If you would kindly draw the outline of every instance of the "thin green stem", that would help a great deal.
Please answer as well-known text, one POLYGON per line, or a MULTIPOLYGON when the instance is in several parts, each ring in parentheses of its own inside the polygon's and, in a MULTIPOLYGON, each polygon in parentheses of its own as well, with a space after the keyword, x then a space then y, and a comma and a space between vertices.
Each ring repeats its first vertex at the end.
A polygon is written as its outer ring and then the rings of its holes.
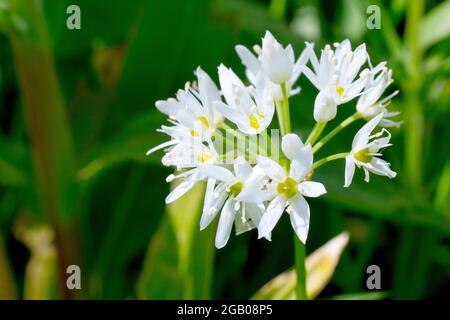
POLYGON ((357 112, 347 118, 318 142, 313 146, 313 153, 317 152, 320 149, 336 135, 342 130, 355 121, 361 118, 362 116, 357 112))
MULTIPOLYGON (((296 293, 297 299, 303 300, 307 300, 306 281, 305 252, 305 245, 300 241, 294 232, 295 259, 295 267, 297 276, 296 287, 296 293)), ((281 103, 277 103, 277 112, 282 136, 283 136, 291 132, 290 114, 289 105, 289 97, 287 91, 286 84, 280 84, 283 99, 281 103)))
POLYGON ((296 291, 296 296, 298 300, 307 300, 308 298, 307 294, 306 281, 306 269, 305 265, 306 249, 305 244, 302 243, 294 232, 294 239, 295 261, 295 266, 297 278, 296 288, 295 293, 296 291))
POLYGON ((321 159, 317 161, 313 164, 313 169, 316 169, 326 163, 331 161, 345 158, 348 154, 349 153, 337 153, 339 154, 334 154, 321 159))
POLYGON ((280 85, 282 93, 283 99, 283 106, 282 110, 283 114, 283 121, 282 134, 283 136, 291 132, 290 110, 289 107, 289 97, 287 91, 286 84, 284 83, 280 85))
POLYGON ((328 122, 317 122, 307 139, 305 144, 314 144, 320 136, 324 129, 327 123, 328 122))

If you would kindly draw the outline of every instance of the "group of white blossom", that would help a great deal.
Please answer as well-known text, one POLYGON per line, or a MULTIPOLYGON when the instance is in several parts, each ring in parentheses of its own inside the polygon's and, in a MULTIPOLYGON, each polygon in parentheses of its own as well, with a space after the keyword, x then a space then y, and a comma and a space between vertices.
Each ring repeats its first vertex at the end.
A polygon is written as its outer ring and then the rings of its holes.
POLYGON ((365 181, 369 182, 369 172, 391 178, 397 175, 390 168, 390 164, 381 158, 381 151, 390 145, 391 134, 385 128, 400 125, 389 118, 398 114, 387 110, 387 106, 396 91, 382 99, 383 92, 392 82, 392 70, 388 69, 385 62, 372 66, 364 43, 352 50, 349 40, 325 46, 318 57, 314 51, 314 44, 308 42, 297 60, 291 45, 284 47, 267 31, 262 41, 262 46, 255 45, 252 50, 240 45, 236 46, 236 50, 245 68, 246 80, 242 81, 232 69, 221 64, 218 68, 220 89, 201 67, 194 71, 198 81, 186 85, 176 93, 176 97, 155 102, 158 110, 168 116, 168 126, 164 125, 158 130, 170 136, 170 140, 148 151, 147 155, 161 149, 165 152, 161 163, 176 168, 176 173, 167 177, 167 182, 174 182, 174 187, 166 199, 167 204, 177 200, 201 180, 207 182, 200 227, 202 231, 219 215, 215 244, 217 248, 225 247, 234 223, 236 235, 257 227, 259 237, 270 240, 272 231, 284 212, 288 213, 293 229, 304 244, 307 238, 310 218, 310 209, 305 197, 319 197, 327 192, 322 182, 312 181, 314 169, 329 160, 345 158, 344 187, 350 186, 356 167, 364 169, 365 181), (342 105, 352 101, 356 101, 356 112, 342 127, 359 118, 367 121, 354 136, 350 151, 314 162, 314 153, 334 135, 333 130, 328 138, 315 143, 327 123, 333 119, 342 105), (236 137, 267 136, 267 130, 276 112, 281 133, 281 157, 271 157, 266 153, 249 154, 231 152, 223 153, 218 144, 223 142, 223 131, 228 130, 236 137), (289 97, 298 94, 301 89, 295 84, 303 74, 318 91, 314 104, 313 116, 317 124, 306 141, 290 131, 289 97))

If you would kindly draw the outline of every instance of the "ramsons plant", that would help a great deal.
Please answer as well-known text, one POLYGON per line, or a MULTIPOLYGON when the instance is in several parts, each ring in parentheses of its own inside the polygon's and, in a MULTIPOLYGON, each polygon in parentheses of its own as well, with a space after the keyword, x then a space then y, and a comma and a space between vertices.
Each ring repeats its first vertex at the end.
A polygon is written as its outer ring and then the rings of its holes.
POLYGON ((345 159, 344 187, 350 187, 356 167, 364 169, 365 181, 369 182, 369 172, 394 179, 396 173, 390 169, 390 164, 382 159, 382 150, 390 145, 390 133, 385 128, 401 124, 390 119, 398 114, 386 111, 390 100, 397 92, 381 97, 392 81, 392 71, 386 67, 386 61, 373 66, 363 43, 353 50, 349 40, 325 46, 318 58, 314 51, 314 44, 308 42, 297 60, 291 45, 283 48, 268 30, 262 40, 262 47, 256 45, 252 51, 240 44, 235 48, 246 69, 247 85, 231 69, 221 64, 218 68, 220 89, 202 69, 196 69, 197 83, 187 83, 185 88, 178 91, 175 98, 156 102, 156 107, 168 116, 169 125, 161 127, 160 131, 170 136, 170 140, 148 151, 147 155, 161 149, 165 151, 162 161, 163 165, 175 167, 177 172, 167 178, 167 182, 178 181, 177 185, 166 198, 167 203, 177 200, 200 181, 206 181, 206 191, 200 228, 204 230, 219 214, 219 219, 215 242, 217 249, 226 246, 234 224, 237 234, 257 228, 259 238, 271 239, 271 233, 284 212, 288 214, 293 228, 300 241, 296 240, 297 298, 305 297, 304 245, 307 240, 310 216, 310 209, 306 198, 323 196, 326 192, 326 184, 314 180, 314 171, 327 162, 338 159, 345 159), (302 74, 318 89, 313 114, 316 124, 306 140, 291 132, 289 97, 300 93, 300 88, 294 85, 302 74), (348 152, 334 154, 314 162, 314 154, 347 126, 358 119, 367 121, 356 134, 348 152), (321 135, 327 123, 333 119, 343 104, 356 100, 356 112, 333 129, 320 140, 321 135), (276 110, 281 140, 280 147, 274 134, 268 135, 267 131, 272 122, 276 110))

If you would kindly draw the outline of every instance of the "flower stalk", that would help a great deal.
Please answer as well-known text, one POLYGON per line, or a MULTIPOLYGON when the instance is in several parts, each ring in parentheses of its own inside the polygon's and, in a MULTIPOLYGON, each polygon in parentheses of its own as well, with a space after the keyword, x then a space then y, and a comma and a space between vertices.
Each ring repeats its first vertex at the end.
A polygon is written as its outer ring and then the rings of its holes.
POLYGON ((343 121, 323 138, 313 146, 313 153, 317 152, 320 149, 328 142, 333 138, 341 131, 349 125, 362 117, 358 112, 355 113, 343 121))

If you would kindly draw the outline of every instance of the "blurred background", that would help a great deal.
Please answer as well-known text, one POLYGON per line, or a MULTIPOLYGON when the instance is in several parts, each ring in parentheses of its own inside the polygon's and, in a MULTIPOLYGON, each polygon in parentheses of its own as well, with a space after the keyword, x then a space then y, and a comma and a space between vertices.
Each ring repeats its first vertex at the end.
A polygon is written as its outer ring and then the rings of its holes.
MULTIPOLYGON (((450 176, 449 147, 450 1, 399 0, 387 1, 344 0, 336 1, 302 0, 226 0, 168 1, 146 0, 121 1, 93 0, 0 0, 0 299, 41 299, 70 298, 97 299, 249 299, 266 283, 294 264, 292 233, 288 219, 282 219, 270 242, 258 240, 255 231, 231 238, 227 246, 219 251, 214 248, 215 225, 200 233, 198 225, 203 191, 201 185, 167 209, 163 201, 170 188, 164 178, 172 172, 160 164, 161 152, 145 157, 148 149, 168 139, 155 131, 166 119, 153 105, 156 100, 169 98, 188 81, 194 80, 193 72, 199 65, 217 81, 217 66, 221 63, 231 67, 244 79, 244 70, 234 49, 235 44, 253 45, 260 42, 266 30, 270 30, 284 46, 291 42, 298 57, 306 41, 316 41, 316 52, 326 44, 349 38, 354 47, 365 41, 373 63, 384 61, 394 70, 394 82, 386 93, 401 90, 389 108, 400 111, 404 126, 392 129, 394 146, 386 150, 386 157, 398 175, 394 181, 372 175, 370 184, 363 183, 360 171, 350 189, 343 189, 343 160, 328 164, 317 171, 317 180, 326 182, 328 194, 310 203, 312 214, 307 250, 309 254, 345 229, 349 232, 350 240, 331 278, 317 298, 444 298, 450 296, 450 176), (381 290, 374 294, 366 289, 366 267, 373 263, 381 268, 381 290), (66 26, 67 6, 77 4, 81 11, 81 30, 69 30, 66 26), (81 290, 67 290, 67 265, 79 265, 81 270, 81 290), (374 11, 367 12, 368 5, 378 5, 381 21, 381 29, 368 29, 366 23, 374 11)), ((293 130, 305 138, 313 125, 312 110, 316 89, 301 77, 302 93, 291 100, 293 130)), ((319 157, 349 149, 359 123, 347 129, 319 157)), ((354 104, 342 108, 336 124, 354 112, 354 104)))

